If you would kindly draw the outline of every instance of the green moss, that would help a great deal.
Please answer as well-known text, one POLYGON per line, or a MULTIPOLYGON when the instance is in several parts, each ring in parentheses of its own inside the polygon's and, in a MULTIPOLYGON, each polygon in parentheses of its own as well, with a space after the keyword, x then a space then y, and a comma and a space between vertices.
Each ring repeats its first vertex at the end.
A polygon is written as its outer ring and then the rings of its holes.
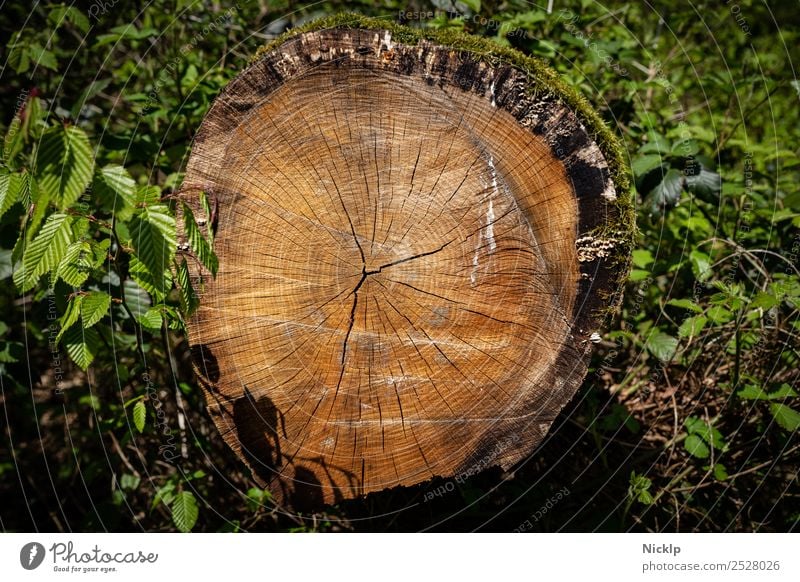
POLYGON ((343 13, 315 20, 286 32, 264 46, 260 47, 251 59, 251 64, 292 37, 311 31, 334 28, 378 30, 387 30, 391 33, 393 41, 401 44, 414 45, 424 39, 436 44, 474 53, 480 59, 490 64, 507 63, 526 73, 531 80, 530 87, 531 94, 540 93, 544 90, 569 106, 585 126, 590 136, 598 145, 606 159, 617 194, 617 221, 604 226, 600 235, 607 234, 621 239, 612 262, 620 271, 620 286, 627 277, 630 266, 630 256, 636 231, 634 199, 630 171, 626 163, 621 143, 584 96, 563 81, 561 77, 541 59, 527 56, 515 49, 501 46, 488 39, 450 30, 415 29, 387 20, 350 13, 343 13))

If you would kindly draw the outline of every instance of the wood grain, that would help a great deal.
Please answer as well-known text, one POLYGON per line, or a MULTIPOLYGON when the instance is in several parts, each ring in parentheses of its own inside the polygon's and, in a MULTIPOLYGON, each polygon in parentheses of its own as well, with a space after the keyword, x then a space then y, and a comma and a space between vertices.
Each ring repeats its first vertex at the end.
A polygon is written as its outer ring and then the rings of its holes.
POLYGON ((202 217, 198 196, 204 190, 218 205, 215 246, 220 266, 216 280, 195 269, 195 281, 202 277, 201 306, 189 326, 197 374, 206 393, 209 411, 227 443, 251 468, 256 479, 286 503, 311 506, 496 465, 507 467, 530 454, 584 377, 590 336, 599 324, 598 309, 610 301, 612 273, 621 268, 605 260, 616 241, 593 234, 615 220, 615 189, 602 153, 571 109, 551 96, 532 97, 523 72, 508 64, 491 65, 470 54, 422 41, 417 46, 394 43, 389 31, 326 29, 293 37, 246 69, 219 96, 198 132, 180 196, 202 217))

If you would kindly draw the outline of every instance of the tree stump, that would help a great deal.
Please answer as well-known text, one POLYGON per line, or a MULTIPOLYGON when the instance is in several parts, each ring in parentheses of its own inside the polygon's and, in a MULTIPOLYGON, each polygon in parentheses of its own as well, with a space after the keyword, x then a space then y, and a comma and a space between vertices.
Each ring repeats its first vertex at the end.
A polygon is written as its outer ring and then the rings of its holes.
POLYGON ((479 39, 444 34, 434 38, 387 22, 351 17, 325 21, 289 34, 265 50, 219 95, 198 131, 180 195, 206 227, 214 229, 219 271, 215 279, 195 266, 192 272, 202 303, 188 325, 196 370, 211 414, 225 440, 259 481, 287 504, 314 506, 439 477, 465 477, 492 466, 508 467, 529 455, 585 377, 590 349, 608 308, 614 306, 628 269, 633 227, 627 176, 613 137, 588 105, 539 62, 479 39), (204 191, 216 210, 208 217, 197 200, 204 191))

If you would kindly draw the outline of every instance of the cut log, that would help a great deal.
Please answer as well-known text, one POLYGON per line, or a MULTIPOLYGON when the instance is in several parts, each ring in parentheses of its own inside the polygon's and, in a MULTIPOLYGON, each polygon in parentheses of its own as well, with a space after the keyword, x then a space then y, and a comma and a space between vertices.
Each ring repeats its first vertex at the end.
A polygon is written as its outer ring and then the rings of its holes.
POLYGON ((589 355, 607 311, 615 306, 629 266, 633 225, 627 174, 614 138, 587 104, 539 62, 478 39, 444 34, 433 37, 382 21, 342 16, 298 30, 268 47, 219 95, 198 132, 179 196, 209 228, 214 222, 219 271, 215 279, 195 266, 192 273, 202 304, 188 325, 195 366, 211 415, 226 442, 251 469, 255 479, 287 504, 314 506, 439 477, 467 476, 493 466, 510 467, 531 453, 584 379, 589 355), (216 217, 207 216, 199 202, 202 191, 214 202, 216 217))

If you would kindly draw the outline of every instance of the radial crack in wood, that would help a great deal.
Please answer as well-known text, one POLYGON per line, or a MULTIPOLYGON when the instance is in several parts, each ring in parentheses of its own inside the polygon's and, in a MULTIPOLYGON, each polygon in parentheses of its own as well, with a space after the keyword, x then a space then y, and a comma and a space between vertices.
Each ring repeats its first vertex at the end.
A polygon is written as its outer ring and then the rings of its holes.
POLYGON ((201 306, 188 325, 196 369, 212 417, 227 442, 279 499, 296 506, 316 506, 388 488, 514 464, 529 455, 584 378, 591 341, 608 307, 615 305, 627 268, 632 232, 624 181, 608 167, 614 151, 594 138, 597 122, 519 61, 495 58, 423 39, 396 41, 397 27, 376 29, 373 24, 320 28, 294 34, 264 53, 220 94, 198 132, 179 197, 211 225, 199 202, 201 191, 213 199, 217 209, 215 243, 220 266, 215 280, 193 266, 193 278, 200 288, 201 306))

